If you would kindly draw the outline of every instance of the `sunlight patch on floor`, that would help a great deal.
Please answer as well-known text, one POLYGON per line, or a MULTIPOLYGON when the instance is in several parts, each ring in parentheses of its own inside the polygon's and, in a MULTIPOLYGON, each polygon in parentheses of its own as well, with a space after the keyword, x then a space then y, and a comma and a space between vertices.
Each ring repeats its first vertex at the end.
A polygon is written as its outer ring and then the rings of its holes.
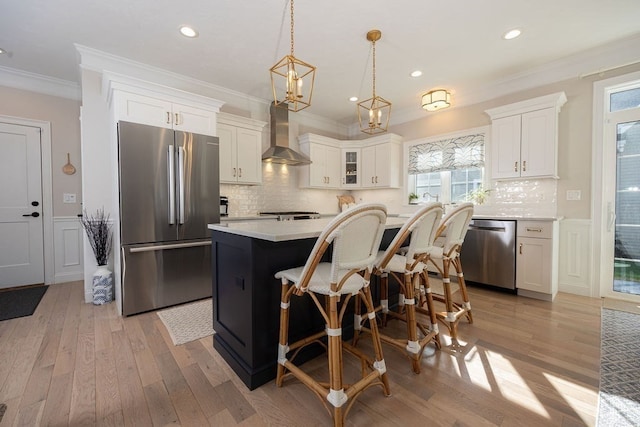
POLYGON ((593 407, 598 404, 598 390, 593 388, 586 387, 566 379, 558 377, 549 373, 543 373, 544 376, 555 389, 557 394, 561 395, 568 405, 574 410, 587 425, 593 424, 593 419, 584 416, 585 413, 590 413, 593 407))
POLYGON ((548 419, 551 418, 544 406, 538 399, 530 387, 510 361, 501 354, 496 352, 486 351, 487 358, 494 376, 497 382, 497 386, 501 394, 518 405, 548 419))

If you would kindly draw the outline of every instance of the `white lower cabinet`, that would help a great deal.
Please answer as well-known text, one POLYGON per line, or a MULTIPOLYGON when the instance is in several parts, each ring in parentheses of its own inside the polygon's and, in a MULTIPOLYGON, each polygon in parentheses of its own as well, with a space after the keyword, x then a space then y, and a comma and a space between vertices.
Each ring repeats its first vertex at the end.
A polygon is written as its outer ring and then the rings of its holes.
POLYGON ((517 221, 517 228, 516 288, 519 295, 552 301, 557 293, 558 289, 558 226, 557 221, 517 221))
POLYGON ((262 183, 262 128, 267 124, 264 122, 220 113, 218 117, 218 135, 220 146, 220 183, 235 184, 256 185, 262 183))

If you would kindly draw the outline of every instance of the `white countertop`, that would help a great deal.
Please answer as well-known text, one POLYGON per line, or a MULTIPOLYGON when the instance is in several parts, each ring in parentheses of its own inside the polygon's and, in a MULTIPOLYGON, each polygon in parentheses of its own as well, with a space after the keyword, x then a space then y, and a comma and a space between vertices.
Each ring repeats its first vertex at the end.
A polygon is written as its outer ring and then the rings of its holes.
POLYGON ((554 221, 562 219, 557 217, 544 217, 536 216, 518 215, 500 214, 496 215, 478 214, 474 214, 471 218, 480 220, 484 219, 489 220, 505 220, 528 221, 554 221))
MULTIPOLYGON (((279 221, 272 219, 268 219, 257 221, 231 221, 219 224, 208 224, 209 229, 242 236, 276 242, 318 237, 327 224, 334 218, 332 217, 324 217, 326 218, 304 220, 286 221, 279 221)), ((399 228, 406 222, 406 218, 394 217, 387 217, 386 229, 399 228)))

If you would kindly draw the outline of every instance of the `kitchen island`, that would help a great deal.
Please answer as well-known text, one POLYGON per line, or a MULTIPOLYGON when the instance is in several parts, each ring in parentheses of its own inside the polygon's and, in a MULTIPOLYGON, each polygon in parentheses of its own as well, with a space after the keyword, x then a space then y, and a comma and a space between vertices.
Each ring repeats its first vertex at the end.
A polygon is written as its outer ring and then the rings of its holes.
MULTIPOLYGON (((332 218, 322 218, 309 220, 287 221, 267 220, 208 225, 212 236, 212 269, 214 337, 213 346, 249 389, 254 389, 276 377, 281 284, 274 276, 277 271, 305 264, 317 238, 332 218)), ((294 298, 291 303, 290 342, 325 327, 324 322, 310 298, 294 298)), ((389 216, 381 247, 386 248, 406 219, 389 216)), ((345 316, 345 329, 353 319, 345 316)))

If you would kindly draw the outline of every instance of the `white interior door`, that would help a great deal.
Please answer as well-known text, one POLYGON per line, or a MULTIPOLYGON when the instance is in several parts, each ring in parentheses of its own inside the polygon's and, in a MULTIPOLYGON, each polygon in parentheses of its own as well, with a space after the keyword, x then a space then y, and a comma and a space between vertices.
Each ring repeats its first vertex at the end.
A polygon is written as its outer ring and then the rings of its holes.
POLYGON ((41 165, 41 141, 39 128, 4 123, 0 124, 0 288, 44 283, 44 268, 41 165))

